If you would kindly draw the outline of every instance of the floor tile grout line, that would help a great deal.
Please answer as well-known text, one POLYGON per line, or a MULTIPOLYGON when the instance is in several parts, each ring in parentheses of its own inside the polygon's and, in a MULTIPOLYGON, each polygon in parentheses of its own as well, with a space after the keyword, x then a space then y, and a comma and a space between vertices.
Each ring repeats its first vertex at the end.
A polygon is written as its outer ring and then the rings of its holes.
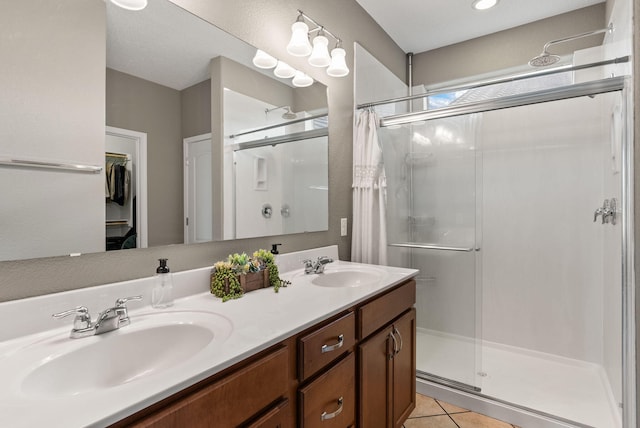
POLYGON ((452 417, 451 415, 447 413, 447 415, 457 428, 461 428, 460 427, 457 423, 452 417))
POLYGON ((438 400, 434 398, 434 400, 447 415, 457 414, 466 413, 471 413, 471 411, 466 409, 461 410, 463 411, 458 411, 450 412, 446 410, 438 400))

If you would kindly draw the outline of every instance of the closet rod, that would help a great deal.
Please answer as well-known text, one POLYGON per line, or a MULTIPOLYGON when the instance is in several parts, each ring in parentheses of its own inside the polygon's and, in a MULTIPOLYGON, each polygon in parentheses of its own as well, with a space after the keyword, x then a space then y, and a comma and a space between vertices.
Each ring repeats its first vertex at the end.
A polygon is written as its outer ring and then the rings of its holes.
POLYGON ((554 74, 565 72, 576 71, 601 66, 616 64, 626 63, 630 61, 630 56, 625 56, 607 60, 573 66, 569 64, 553 68, 549 70, 529 72, 504 78, 497 78, 468 84, 435 89, 420 94, 383 100, 360 104, 355 107, 359 109, 369 108, 380 105, 391 104, 406 101, 410 101, 423 98, 434 95, 464 90, 473 89, 496 84, 516 81, 554 74))
POLYGON ((31 160, 27 159, 21 159, 4 157, 0 157, 0 165, 15 167, 40 168, 45 169, 54 169, 86 173, 100 173, 104 167, 99 166, 65 163, 52 162, 31 160))

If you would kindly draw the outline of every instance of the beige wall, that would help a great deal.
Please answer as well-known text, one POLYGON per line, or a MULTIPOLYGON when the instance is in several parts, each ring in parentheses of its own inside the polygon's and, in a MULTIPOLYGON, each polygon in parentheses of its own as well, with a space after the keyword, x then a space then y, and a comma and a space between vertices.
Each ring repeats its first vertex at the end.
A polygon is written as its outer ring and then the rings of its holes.
MULTIPOLYGON (((549 41, 606 27, 605 10, 605 2, 596 5, 560 15, 482 37, 422 53, 413 56, 413 83, 427 85, 459 79, 498 70, 527 64, 530 59, 541 53, 544 45, 549 41)), ((571 53, 576 50, 598 45, 602 43, 603 35, 598 35, 574 41, 557 44, 552 47, 551 52, 562 55, 571 53)))
POLYGON ((183 242, 183 169, 182 165, 183 150, 181 124, 181 92, 176 90, 114 70, 107 69, 106 87, 106 125, 147 133, 147 182, 148 204, 148 242, 150 246, 174 244, 183 242))
POLYGON ((185 138, 196 136, 211 132, 211 80, 208 79, 204 81, 194 85, 181 91, 182 119, 182 137, 185 138))
MULTIPOLYGON (((0 2, 0 156, 22 159, 55 162, 68 162, 98 166, 104 164, 104 91, 93 90, 104 86, 105 48, 104 4, 52 0, 45 2, 0 2), (86 17, 80 23, 73 18, 76 12, 86 17)), ((82 174, 47 170, 0 167, 0 260, 58 254, 104 250, 104 179, 102 174, 82 174), (56 218, 56 227, 52 227, 51 218, 56 218)), ((0 286, 4 282, 0 267, 0 286)))
MULTIPOLYGON (((0 300, 8 300, 154 275, 158 257, 168 257, 173 272, 211 265, 231 252, 268 248, 272 242, 282 243, 281 252, 288 252, 334 244, 339 245, 340 259, 350 259, 350 237, 340 237, 340 217, 351 218, 351 178, 353 103, 353 72, 345 78, 330 78, 321 69, 313 69, 302 59, 289 62, 328 86, 330 115, 329 180, 329 231, 190 245, 177 245, 104 253, 88 254, 73 258, 61 257, 33 260, 24 260, 0 263, 0 300)), ((353 42, 358 41, 399 76, 404 76, 405 55, 402 51, 361 8, 355 0, 274 0, 258 2, 254 0, 173 0, 173 2, 203 16, 213 23, 254 45, 278 57, 293 59, 284 51, 298 7, 342 37, 347 54, 348 64, 353 71, 353 42)), ((104 85, 86 89, 86 95, 104 94, 104 85)), ((65 65, 70 69, 86 62, 86 57, 78 57, 65 65)), ((104 122, 104 110, 89 113, 104 122)), ((41 114, 56 116, 58 110, 53 107, 41 114)), ((96 25, 96 29, 104 36, 104 26, 96 25)), ((104 128, 95 131, 104 136, 104 128)), ((182 206, 182 200, 171 202, 182 206)), ((214 98, 212 113, 217 106, 214 98)), ((155 214, 150 211, 149 218, 155 214)))

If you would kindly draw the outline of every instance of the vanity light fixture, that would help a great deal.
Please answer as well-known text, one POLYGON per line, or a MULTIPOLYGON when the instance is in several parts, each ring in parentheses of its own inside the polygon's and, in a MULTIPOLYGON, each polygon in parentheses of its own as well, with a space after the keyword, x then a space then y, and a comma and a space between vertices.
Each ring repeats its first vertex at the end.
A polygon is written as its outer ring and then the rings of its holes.
POLYGON ((292 84, 297 87, 306 87, 311 86, 314 82, 314 81, 311 77, 300 71, 296 71, 296 73, 292 81, 292 84))
POLYGON ((297 20, 291 27, 292 35, 287 47, 287 52, 294 56, 304 57, 309 55, 312 51, 312 48, 308 38, 309 28, 305 21, 301 12, 297 20))
POLYGON ((311 54, 308 59, 309 64, 315 67, 327 67, 331 62, 331 58, 329 54, 328 47, 329 42, 322 29, 321 29, 317 36, 313 40, 313 48, 311 54))
POLYGON ((253 64, 257 67, 263 69, 270 69, 276 67, 278 60, 265 52, 259 49, 258 49, 253 59, 253 64))
POLYGON ((290 66, 286 63, 282 61, 277 61, 277 64, 274 70, 274 74, 276 77, 283 78, 291 78, 295 76, 296 72, 294 68, 290 66))
POLYGON ((308 63, 315 67, 329 67, 327 70, 328 75, 334 77, 342 77, 348 75, 349 71, 345 61, 346 53, 342 46, 341 38, 339 38, 305 14, 300 10, 298 10, 298 16, 295 23, 292 26, 292 33, 291 38, 287 46, 287 52, 295 56, 302 57, 309 56, 308 63), (336 43, 330 54, 328 49, 329 41, 327 36, 331 37, 336 43), (313 48, 308 40, 312 34, 317 34, 313 38, 313 48), (311 31, 307 22, 313 25, 311 31))
POLYGON ((109 0, 115 5, 128 10, 134 11, 138 11, 143 9, 147 7, 148 1, 146 0, 109 0))
POLYGON ((327 70, 327 74, 332 77, 343 77, 349 74, 349 69, 346 64, 345 58, 346 54, 345 50, 341 47, 341 43, 339 43, 338 46, 331 51, 331 62, 327 70))
POLYGON ((472 7, 477 10, 485 10, 489 9, 493 7, 497 4, 499 0, 474 0, 472 4, 472 7))
POLYGON ((304 87, 312 85, 314 81, 311 77, 295 69, 286 63, 275 58, 258 48, 252 61, 255 66, 262 69, 274 69, 273 72, 276 77, 284 79, 293 78, 292 85, 299 87, 304 87))

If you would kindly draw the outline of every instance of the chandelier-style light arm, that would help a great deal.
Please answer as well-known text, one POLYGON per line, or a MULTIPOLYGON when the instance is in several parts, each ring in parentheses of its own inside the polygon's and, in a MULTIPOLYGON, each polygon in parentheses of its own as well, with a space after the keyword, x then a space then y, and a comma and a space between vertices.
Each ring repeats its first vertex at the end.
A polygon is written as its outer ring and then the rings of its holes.
POLYGON ((298 15, 297 21, 300 21, 302 17, 302 19, 307 21, 312 24, 314 28, 309 30, 309 34, 322 31, 325 35, 329 35, 335 40, 337 44, 341 44, 342 42, 340 38, 336 36, 332 33, 325 27, 314 20, 304 13, 302 10, 298 9, 299 17, 298 15))

